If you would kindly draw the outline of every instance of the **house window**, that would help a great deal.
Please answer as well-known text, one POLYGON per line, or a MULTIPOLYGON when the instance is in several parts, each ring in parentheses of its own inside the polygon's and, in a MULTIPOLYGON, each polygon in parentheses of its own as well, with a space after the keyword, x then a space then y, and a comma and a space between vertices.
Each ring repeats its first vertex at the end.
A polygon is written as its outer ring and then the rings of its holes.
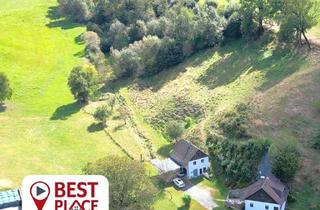
POLYGON ((274 210, 279 210, 279 207, 274 207, 274 210))
POLYGON ((204 163, 204 159, 201 159, 201 163, 204 163))
POLYGON ((193 161, 193 165, 196 165, 196 161, 193 161))
POLYGON ((250 207, 254 207, 254 204, 252 203, 250 203, 250 207))
POLYGON ((267 206, 266 204, 265 209, 268 210, 269 208, 268 204, 267 206))

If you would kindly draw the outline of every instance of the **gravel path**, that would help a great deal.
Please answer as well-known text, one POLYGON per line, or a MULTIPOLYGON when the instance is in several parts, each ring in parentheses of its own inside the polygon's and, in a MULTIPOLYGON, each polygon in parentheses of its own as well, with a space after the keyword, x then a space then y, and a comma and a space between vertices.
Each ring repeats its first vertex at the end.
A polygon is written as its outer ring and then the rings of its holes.
POLYGON ((207 209, 211 210, 214 208, 218 207, 218 206, 214 201, 211 194, 211 189, 207 187, 200 186, 196 186, 196 185, 187 189, 185 192, 191 196, 192 198, 193 199, 200 203, 201 205, 207 209))

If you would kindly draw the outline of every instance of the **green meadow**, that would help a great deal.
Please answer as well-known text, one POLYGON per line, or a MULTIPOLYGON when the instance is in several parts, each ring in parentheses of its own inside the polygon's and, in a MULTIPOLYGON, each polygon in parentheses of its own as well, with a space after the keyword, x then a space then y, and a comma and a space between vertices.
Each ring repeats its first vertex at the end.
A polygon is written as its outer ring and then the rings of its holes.
POLYGON ((86 30, 83 26, 74 24, 57 17, 55 0, 44 1, 38 0, 0 0, 0 25, 1 29, 0 38, 0 70, 8 75, 14 92, 12 100, 7 103, 7 108, 0 111, 0 189, 18 187, 25 175, 32 174, 73 174, 80 173, 82 168, 85 163, 110 154, 124 155, 122 151, 102 132, 90 132, 86 129, 92 122, 92 117, 82 111, 74 101, 67 86, 67 77, 72 67, 81 61, 78 55, 85 48, 76 42, 78 36, 86 30))

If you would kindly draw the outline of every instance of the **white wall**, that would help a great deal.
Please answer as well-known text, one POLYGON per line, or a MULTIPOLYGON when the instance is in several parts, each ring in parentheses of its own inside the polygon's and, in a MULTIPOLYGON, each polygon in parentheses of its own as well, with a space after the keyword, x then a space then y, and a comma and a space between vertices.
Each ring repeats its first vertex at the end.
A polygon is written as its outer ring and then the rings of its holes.
POLYGON ((282 206, 281 210, 285 210, 286 204, 286 202, 284 202, 284 204, 282 206))
POLYGON ((207 157, 205 157, 197 160, 196 160, 190 161, 188 164, 188 179, 197 177, 197 176, 194 176, 194 170, 198 170, 197 171, 198 176, 201 176, 200 173, 200 169, 206 168, 207 171, 209 168, 209 158, 207 157), (194 166, 193 162, 195 161, 196 163, 194 166), (203 160, 203 162, 200 161, 203 160))
POLYGON ((280 207, 280 205, 271 203, 258 202, 258 201, 245 200, 245 210, 266 210, 266 205, 270 206, 268 210, 274 210, 274 207, 278 207, 279 210, 283 210, 280 207), (251 202, 253 205, 253 207, 250 206, 251 202))

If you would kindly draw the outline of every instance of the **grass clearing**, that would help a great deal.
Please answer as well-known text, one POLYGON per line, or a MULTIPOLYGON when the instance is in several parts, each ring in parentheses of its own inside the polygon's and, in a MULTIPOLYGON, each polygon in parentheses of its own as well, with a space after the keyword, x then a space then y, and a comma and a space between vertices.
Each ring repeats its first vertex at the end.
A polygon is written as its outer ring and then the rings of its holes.
POLYGON ((40 0, 14 0, 10 1, 0 0, 0 26, 2 30, 0 37, 0 71, 4 72, 9 76, 14 93, 12 101, 7 103, 7 109, 0 112, 0 165, 2 169, 0 173, 0 188, 19 187, 24 176, 31 174, 78 174, 85 163, 110 154, 125 155, 102 131, 91 133, 87 131, 87 127, 92 122, 92 118, 81 110, 79 106, 75 104, 67 86, 67 77, 72 67, 81 61, 76 55, 83 50, 84 46, 76 44, 75 40, 86 28, 61 19, 51 19, 56 4, 55 0, 44 1, 40 0))

